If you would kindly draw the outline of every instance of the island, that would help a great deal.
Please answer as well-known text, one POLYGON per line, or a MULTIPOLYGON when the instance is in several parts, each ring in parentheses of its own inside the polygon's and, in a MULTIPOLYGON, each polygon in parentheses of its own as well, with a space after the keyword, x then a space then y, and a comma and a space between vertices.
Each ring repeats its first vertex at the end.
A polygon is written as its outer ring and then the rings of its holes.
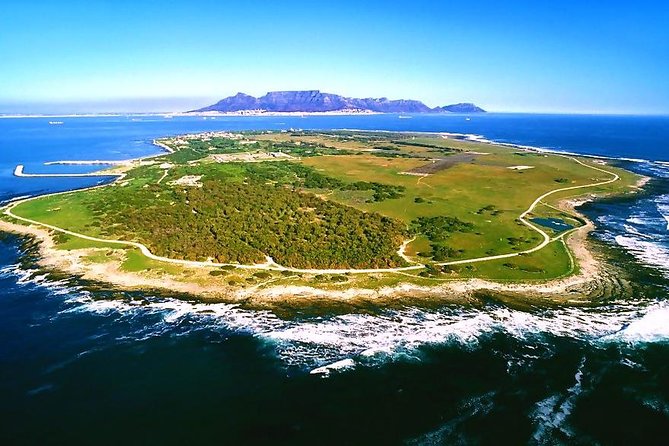
POLYGON ((486 113, 483 109, 471 103, 460 103, 431 108, 420 101, 403 99, 391 100, 387 98, 354 98, 313 90, 302 90, 298 91, 275 91, 258 98, 240 92, 233 96, 227 97, 212 105, 187 112, 186 114, 203 114, 207 115, 224 114, 358 114, 383 113, 459 113, 463 114, 480 113, 486 113))
MULTIPOLYGON (((40 241, 40 266, 123 288, 161 288, 202 298, 236 302, 369 298, 464 298, 480 290, 510 294, 535 295, 558 300, 583 298, 610 288, 614 281, 603 257, 594 253, 585 237, 594 225, 575 209, 580 203, 597 198, 638 193, 642 178, 601 159, 486 142, 470 136, 451 134, 344 131, 260 131, 252 132, 211 132, 170 137, 154 141, 164 152, 142 159, 109 162, 109 168, 91 175, 116 176, 113 182, 79 190, 20 199, 3 206, 0 229, 32 236, 40 241)), ((22 166, 17 173, 28 176, 22 166)))

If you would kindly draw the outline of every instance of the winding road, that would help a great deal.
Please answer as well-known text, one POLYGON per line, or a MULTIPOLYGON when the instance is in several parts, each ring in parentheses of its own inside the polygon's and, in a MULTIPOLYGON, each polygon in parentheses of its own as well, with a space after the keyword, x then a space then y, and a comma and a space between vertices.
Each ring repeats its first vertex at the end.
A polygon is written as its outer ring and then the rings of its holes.
POLYGON ((519 220, 524 224, 538 233, 543 237, 543 241, 539 245, 523 251, 505 254, 477 258, 439 263, 435 264, 441 266, 473 263, 492 260, 509 258, 532 253, 542 249, 553 241, 561 238, 579 228, 575 228, 571 231, 567 231, 559 236, 553 239, 543 230, 526 219, 526 218, 535 208, 539 203, 547 197, 556 193, 584 188, 600 186, 612 183, 620 179, 619 175, 609 171, 593 166, 584 163, 574 157, 564 156, 564 157, 572 160, 585 167, 612 175, 611 179, 602 182, 592 183, 584 185, 560 188, 547 192, 536 199, 530 206, 530 207, 519 216, 519 220))
MULTIPOLYGON (((38 198, 66 194, 74 191, 66 191, 23 199, 12 202, 5 206, 3 213, 11 218, 31 224, 40 226, 69 235, 94 242, 138 248, 145 257, 153 260, 190 267, 234 267, 239 269, 254 270, 286 271, 290 272, 310 274, 361 274, 402 272, 423 269, 426 265, 417 263, 411 266, 392 268, 351 269, 306 269, 287 267, 277 264, 269 255, 265 263, 252 265, 228 263, 219 263, 207 261, 194 261, 175 259, 155 255, 144 245, 137 242, 118 240, 109 240, 85 235, 52 225, 16 215, 11 211, 15 206, 38 198)), ((612 183, 620 179, 619 175, 607 170, 586 164, 573 157, 565 155, 556 155, 570 159, 583 166, 612 176, 609 180, 577 186, 565 187, 549 191, 540 196, 519 216, 519 220, 524 224, 541 235, 543 239, 539 245, 523 251, 497 255, 445 262, 433 263, 439 266, 467 264, 509 258, 531 253, 541 250, 553 241, 560 239, 579 228, 565 232, 552 239, 547 233, 526 219, 539 203, 547 197, 560 192, 600 186, 612 183)), ((410 260, 404 254, 404 249, 412 240, 406 240, 398 251, 404 260, 410 260)), ((79 190, 79 191, 107 186, 101 185, 79 190)))

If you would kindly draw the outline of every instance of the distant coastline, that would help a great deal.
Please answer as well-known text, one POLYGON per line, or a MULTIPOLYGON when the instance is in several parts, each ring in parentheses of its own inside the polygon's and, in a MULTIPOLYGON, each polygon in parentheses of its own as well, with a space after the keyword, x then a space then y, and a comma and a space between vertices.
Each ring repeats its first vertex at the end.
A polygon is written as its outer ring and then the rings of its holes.
POLYGON ((40 113, 32 114, 18 113, 14 114, 8 113, 4 114, 0 114, 0 119, 40 118, 88 118, 111 117, 138 117, 142 116, 146 117, 153 116, 164 116, 174 113, 172 112, 149 112, 143 113, 139 112, 135 113, 124 113, 111 112, 107 113, 64 113, 48 114, 40 113))
POLYGON ((288 113, 321 113, 338 112, 346 114, 371 113, 463 113, 471 114, 485 113, 485 110, 469 102, 464 102, 434 107, 430 107, 420 101, 412 99, 389 99, 385 97, 377 98, 366 97, 366 98, 347 97, 318 90, 297 90, 293 91, 271 91, 260 97, 256 97, 240 92, 233 96, 226 97, 214 104, 197 109, 188 111, 188 113, 217 112, 245 113, 252 112, 265 113, 269 112, 288 113))
MULTIPOLYGON (((343 116, 366 115, 379 115, 383 114, 390 115, 409 115, 413 113, 397 112, 378 112, 367 110, 338 110, 318 112, 302 112, 298 111, 288 112, 279 112, 263 110, 242 110, 230 112, 212 111, 198 112, 200 111, 186 112, 179 111, 165 112, 127 113, 104 113, 64 114, 0 114, 0 119, 59 118, 90 118, 113 117, 162 117, 166 118, 179 117, 228 117, 289 116, 297 117, 304 116, 343 116)), ((438 112, 420 113, 422 115, 444 115, 444 113, 438 112)), ((459 113, 448 113, 452 115, 456 115, 459 113)))
POLYGON ((232 116, 234 117, 245 116, 328 116, 370 115, 389 114, 399 114, 397 113, 389 113, 377 112, 369 110, 352 109, 325 111, 309 111, 305 112, 301 111, 269 111, 260 109, 258 110, 220 111, 205 111, 179 112, 168 114, 172 116, 178 116, 221 117, 232 116))

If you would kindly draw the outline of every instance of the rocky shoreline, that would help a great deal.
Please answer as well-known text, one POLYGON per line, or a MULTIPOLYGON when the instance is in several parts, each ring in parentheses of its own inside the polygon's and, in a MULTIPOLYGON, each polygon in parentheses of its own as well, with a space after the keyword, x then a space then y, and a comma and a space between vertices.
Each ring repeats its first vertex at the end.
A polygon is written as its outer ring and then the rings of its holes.
MULTIPOLYGON (((301 302, 307 304, 314 301, 350 302, 358 299, 385 301, 419 301, 430 299, 453 301, 470 300, 476 293, 487 292, 550 301, 583 301, 602 294, 607 287, 621 287, 618 283, 606 273, 605 261, 589 249, 587 237, 594 228, 594 224, 578 213, 587 223, 567 237, 566 243, 573 254, 578 271, 566 277, 535 283, 506 283, 480 279, 455 279, 428 286, 415 284, 408 280, 397 285, 374 288, 363 288, 353 287, 342 290, 323 289, 311 286, 260 285, 243 288, 215 285, 204 285, 193 282, 187 282, 168 277, 151 277, 145 274, 123 271, 120 266, 122 262, 113 260, 103 263, 86 262, 85 258, 99 250, 92 248, 65 251, 56 247, 52 232, 35 226, 24 226, 0 220, 0 230, 31 237, 38 242, 39 256, 38 267, 75 276, 88 281, 109 284, 116 288, 131 290, 151 289, 182 293, 206 301, 220 301, 266 305, 301 302)), ((564 200, 561 204, 564 209, 576 213, 575 206, 583 204, 583 200, 577 201, 564 200)))

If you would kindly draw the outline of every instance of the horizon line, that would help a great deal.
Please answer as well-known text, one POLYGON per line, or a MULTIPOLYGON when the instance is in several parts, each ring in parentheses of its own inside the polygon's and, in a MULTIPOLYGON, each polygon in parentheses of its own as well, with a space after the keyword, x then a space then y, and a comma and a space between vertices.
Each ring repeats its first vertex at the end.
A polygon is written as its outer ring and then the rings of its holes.
MULTIPOLYGON (((418 116, 425 115, 448 116, 467 116, 471 117, 491 115, 554 115, 577 116, 636 116, 659 117, 669 117, 669 112, 615 112, 605 111, 601 112, 591 111, 512 111, 490 110, 482 113, 433 112, 412 113, 400 112, 386 113, 376 112, 372 114, 342 114, 338 116, 363 116, 386 115, 413 115, 418 116)), ((218 115, 203 115, 199 112, 167 110, 148 110, 146 111, 106 111, 84 112, 32 113, 0 112, 0 118, 4 119, 17 118, 37 118, 60 117, 64 118, 126 116, 155 116, 174 115, 186 117, 240 117, 232 114, 228 115, 222 113, 218 115)), ((288 116, 299 112, 273 112, 266 117, 276 116, 284 113, 288 116)), ((319 116, 319 112, 303 112, 307 115, 319 116)), ((253 117, 261 117, 264 115, 253 115, 253 117)))

